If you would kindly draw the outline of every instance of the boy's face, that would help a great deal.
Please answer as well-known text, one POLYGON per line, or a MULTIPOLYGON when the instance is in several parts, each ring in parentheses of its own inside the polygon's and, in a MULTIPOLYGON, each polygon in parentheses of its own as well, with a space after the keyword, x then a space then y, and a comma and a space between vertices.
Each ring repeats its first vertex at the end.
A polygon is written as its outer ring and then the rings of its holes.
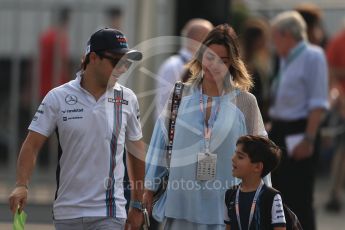
POLYGON ((260 163, 252 163, 247 153, 243 152, 242 148, 242 144, 236 145, 236 149, 234 154, 232 158, 232 175, 243 180, 244 179, 252 176, 258 172, 258 164, 260 163))

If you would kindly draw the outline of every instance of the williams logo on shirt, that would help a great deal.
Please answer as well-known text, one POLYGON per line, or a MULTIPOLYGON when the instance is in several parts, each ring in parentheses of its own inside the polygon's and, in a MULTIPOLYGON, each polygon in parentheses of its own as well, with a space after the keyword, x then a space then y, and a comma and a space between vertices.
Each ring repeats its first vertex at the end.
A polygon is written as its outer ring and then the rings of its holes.
POLYGON ((124 99, 118 98, 108 98, 108 102, 118 104, 123 104, 128 105, 128 101, 124 99))

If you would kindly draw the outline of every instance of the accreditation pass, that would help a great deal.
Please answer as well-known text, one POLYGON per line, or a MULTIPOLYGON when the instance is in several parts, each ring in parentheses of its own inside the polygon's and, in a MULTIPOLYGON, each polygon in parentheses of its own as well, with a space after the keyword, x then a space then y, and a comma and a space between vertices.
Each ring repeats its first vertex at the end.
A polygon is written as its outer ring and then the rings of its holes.
POLYGON ((217 155, 213 153, 198 153, 197 158, 197 180, 200 180, 204 181, 209 180, 214 180, 215 178, 216 173, 216 169, 217 155))

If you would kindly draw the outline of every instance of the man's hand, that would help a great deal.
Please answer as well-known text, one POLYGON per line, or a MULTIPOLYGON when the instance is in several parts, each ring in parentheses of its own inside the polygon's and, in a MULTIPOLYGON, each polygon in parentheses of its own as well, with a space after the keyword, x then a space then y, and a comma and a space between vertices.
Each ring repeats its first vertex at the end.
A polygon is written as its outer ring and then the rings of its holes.
POLYGON ((153 195, 155 193, 151 192, 153 191, 145 190, 143 196, 143 203, 147 210, 150 216, 152 215, 152 211, 153 195))
POLYGON ((292 154, 292 158, 298 161, 299 160, 303 160, 307 158, 312 156, 314 149, 313 144, 305 140, 302 140, 294 149, 292 154))
POLYGON ((29 183, 29 180, 34 168, 36 160, 37 155, 40 149, 44 143, 47 139, 47 137, 39 133, 30 130, 21 148, 17 163, 16 188, 12 192, 9 197, 9 203, 10 209, 14 215, 19 207, 20 212, 23 210, 27 202, 28 190, 27 184, 29 183))
POLYGON ((10 209, 14 215, 19 207, 19 212, 21 212, 24 208, 26 204, 27 201, 28 191, 27 187, 23 186, 17 186, 12 192, 9 197, 9 201, 10 209))
POLYGON ((144 220, 143 214, 141 210, 134 208, 130 208, 128 214, 128 216, 125 227, 126 230, 139 230, 143 224, 144 220))

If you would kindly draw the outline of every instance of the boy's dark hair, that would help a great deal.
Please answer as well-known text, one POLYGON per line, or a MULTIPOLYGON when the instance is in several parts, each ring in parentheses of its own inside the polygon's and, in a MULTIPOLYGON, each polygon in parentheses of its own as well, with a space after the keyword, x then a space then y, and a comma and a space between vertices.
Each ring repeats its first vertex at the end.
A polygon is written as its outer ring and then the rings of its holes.
POLYGON ((263 136, 248 135, 238 138, 236 145, 242 144, 242 151, 246 153, 249 157, 252 163, 263 162, 263 169, 261 177, 265 176, 270 172, 274 170, 278 165, 280 161, 281 157, 281 151, 279 147, 272 141, 266 137, 263 136))

